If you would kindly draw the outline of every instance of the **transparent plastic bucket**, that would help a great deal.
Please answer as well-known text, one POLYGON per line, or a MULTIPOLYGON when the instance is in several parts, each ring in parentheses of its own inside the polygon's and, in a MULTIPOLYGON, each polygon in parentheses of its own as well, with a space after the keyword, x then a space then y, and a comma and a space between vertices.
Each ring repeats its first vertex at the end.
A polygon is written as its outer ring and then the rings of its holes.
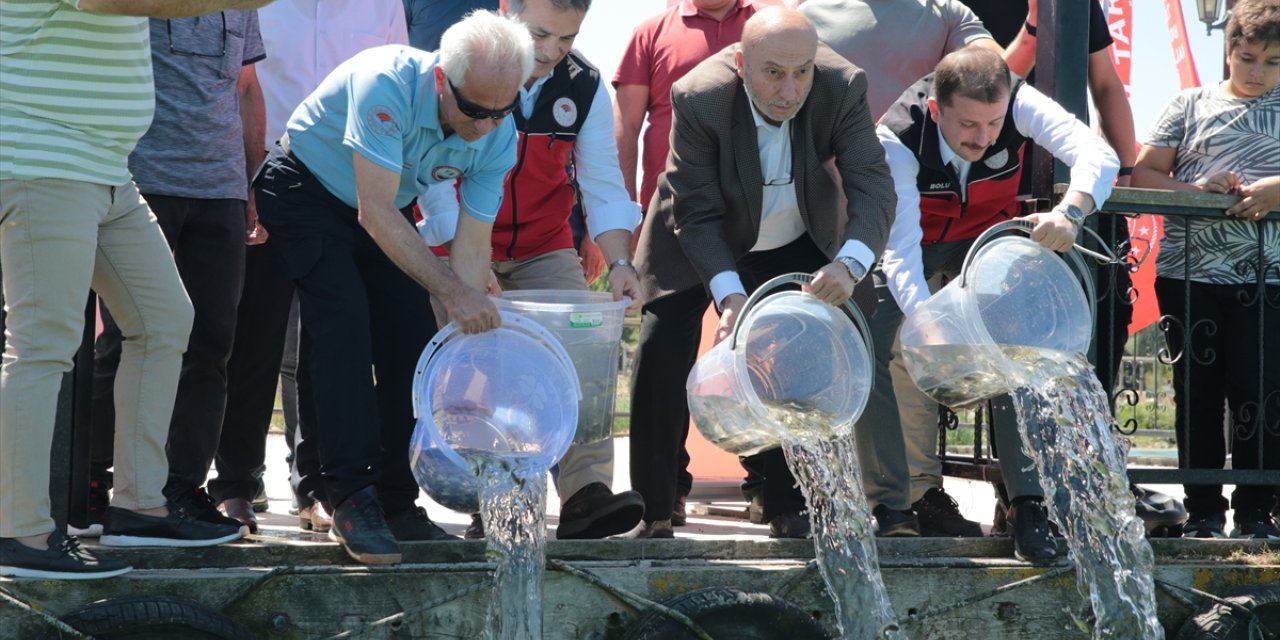
POLYGON ((807 274, 786 274, 764 284, 747 300, 734 333, 698 359, 687 380, 688 403, 695 424, 707 440, 732 454, 751 455, 797 439, 848 437, 868 398, 872 379, 872 357, 865 320, 851 302, 844 305, 845 312, 801 291, 770 292, 781 285, 811 282, 807 274))
POLYGON ((507 311, 501 311, 502 327, 476 334, 464 334, 452 323, 441 329, 424 350, 414 371, 413 402, 417 422, 410 444, 410 464, 418 484, 440 505, 463 512, 477 512, 479 486, 474 470, 480 462, 497 458, 508 460, 512 466, 527 465, 549 468, 557 462, 571 443, 578 416, 578 380, 573 364, 555 336, 534 322, 507 311))
POLYGON ((904 322, 899 334, 904 365, 917 386, 939 403, 951 407, 967 405, 1009 392, 1027 369, 1044 360, 1059 360, 1066 354, 1087 352, 1093 328, 1092 280, 1077 251, 1068 252, 1073 265, 1054 252, 1025 237, 999 234, 1010 230, 1029 231, 1024 222, 995 225, 976 240, 965 259, 960 275, 924 302, 904 322))
POLYGON ((500 309, 511 311, 536 322, 553 334, 565 348, 576 369, 581 387, 581 396, 574 442, 589 443, 611 438, 613 434, 614 411, 619 359, 619 347, 626 307, 630 304, 629 298, 614 302, 611 293, 567 290, 515 290, 503 292, 502 297, 495 300, 500 309))

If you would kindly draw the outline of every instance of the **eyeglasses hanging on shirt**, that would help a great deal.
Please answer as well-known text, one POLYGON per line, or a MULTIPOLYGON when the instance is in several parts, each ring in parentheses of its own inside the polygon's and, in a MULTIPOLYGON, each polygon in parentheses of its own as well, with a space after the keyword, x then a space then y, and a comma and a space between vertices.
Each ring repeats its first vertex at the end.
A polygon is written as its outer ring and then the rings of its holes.
POLYGON ((793 179, 791 149, 791 122, 787 122, 781 127, 761 127, 757 134, 761 152, 761 159, 763 178, 763 187, 785 187, 793 184, 793 179))
POLYGON ((211 58, 221 58, 225 56, 227 45, 227 21, 225 12, 218 12, 221 20, 221 50, 214 52, 212 46, 199 46, 203 44, 198 36, 201 29, 201 19, 208 20, 209 16, 186 19, 179 19, 179 35, 175 42, 173 19, 166 20, 166 27, 169 43, 169 51, 175 55, 211 58))

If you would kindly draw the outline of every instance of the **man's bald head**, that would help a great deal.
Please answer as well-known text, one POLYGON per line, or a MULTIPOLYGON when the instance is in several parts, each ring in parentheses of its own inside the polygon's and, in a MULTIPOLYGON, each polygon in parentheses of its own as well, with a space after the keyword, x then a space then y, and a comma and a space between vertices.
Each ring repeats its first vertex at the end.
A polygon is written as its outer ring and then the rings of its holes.
POLYGON ((796 116, 812 88, 818 42, 816 31, 805 16, 794 10, 781 7, 770 7, 755 14, 745 23, 740 47, 734 56, 739 76, 743 79, 745 88, 757 111, 775 126, 796 116))
POLYGON ((741 48, 749 54, 751 50, 770 44, 790 43, 797 48, 807 48, 810 52, 810 58, 815 54, 819 40, 815 28, 804 15, 793 9, 777 6, 770 6, 756 13, 745 23, 741 39, 741 48))

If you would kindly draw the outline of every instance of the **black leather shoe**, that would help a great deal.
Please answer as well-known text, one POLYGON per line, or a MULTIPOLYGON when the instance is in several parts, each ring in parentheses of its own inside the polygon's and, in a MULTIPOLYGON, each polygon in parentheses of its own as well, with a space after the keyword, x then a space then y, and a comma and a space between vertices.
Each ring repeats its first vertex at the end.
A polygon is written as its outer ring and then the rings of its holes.
POLYGON ((781 539, 785 538, 796 539, 808 538, 812 530, 807 515, 800 513, 791 513, 776 516, 769 521, 769 537, 781 539))
POLYGON ((386 524, 397 541, 404 542, 438 541, 445 540, 459 540, 459 538, 446 532, 429 518, 424 508, 420 507, 415 507, 386 516, 386 524))
POLYGON ((632 490, 614 495, 604 483, 592 483, 579 490, 565 502, 561 510, 559 526, 556 531, 556 539, 599 539, 631 531, 640 521, 644 514, 644 500, 638 492, 632 490))
POLYGON ((918 517, 920 535, 934 537, 982 537, 983 533, 980 524, 963 517, 955 500, 940 487, 935 487, 928 490, 921 499, 912 504, 912 508, 918 517))
POLYGON ((1136 513, 1143 522, 1147 537, 1179 537, 1188 519, 1188 514, 1182 502, 1168 495, 1131 484, 1130 489, 1135 498, 1136 513))
POLYGON ((877 523, 877 537, 917 537, 921 535, 921 526, 916 514, 909 510, 902 511, 890 509, 885 504, 879 504, 871 511, 877 523))
POLYGON ((203 487, 197 487, 189 490, 179 492, 169 497, 170 502, 180 508, 192 519, 213 524, 238 527, 248 527, 238 520, 224 515, 217 507, 213 499, 208 495, 203 487))
POLYGON ((329 538, 341 543, 350 556, 357 561, 366 564, 395 564, 401 561, 401 550, 384 518, 373 487, 367 486, 348 497, 336 506, 333 516, 333 524, 329 532, 329 538))
POLYGON ((1015 556, 1019 559, 1034 564, 1049 564, 1058 556, 1057 544, 1052 536, 1049 524, 1047 509, 1040 500, 1026 500, 1008 507, 1007 527, 1014 543, 1015 556))
POLYGON ((473 540, 484 539, 485 533, 483 522, 480 514, 476 513, 471 515, 472 519, 470 524, 464 532, 464 539, 473 540))

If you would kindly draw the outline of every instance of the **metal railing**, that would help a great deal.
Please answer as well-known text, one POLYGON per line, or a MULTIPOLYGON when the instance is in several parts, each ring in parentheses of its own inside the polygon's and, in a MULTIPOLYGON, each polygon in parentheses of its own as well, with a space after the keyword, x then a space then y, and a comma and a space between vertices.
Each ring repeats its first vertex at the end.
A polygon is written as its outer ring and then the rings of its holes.
MULTIPOLYGON (((1237 298, 1241 308, 1253 313, 1257 335, 1258 363, 1246 374, 1257 377, 1257 392, 1251 399, 1234 398, 1224 412, 1223 436, 1230 455, 1225 469, 1188 469, 1186 445, 1176 452, 1177 468, 1152 468, 1130 464, 1129 475, 1133 482, 1185 484, 1259 484, 1280 486, 1280 470, 1263 470, 1263 452, 1280 444, 1280 376, 1263 376, 1268 366, 1274 370, 1280 363, 1267 359, 1267 348, 1274 350, 1280 334, 1275 328, 1280 317, 1280 284, 1266 284, 1280 280, 1280 264, 1268 260, 1264 240, 1276 236, 1264 231, 1264 225, 1280 226, 1280 211, 1274 211, 1258 222, 1257 248, 1248 256, 1238 256, 1232 268, 1243 277, 1252 276, 1253 285, 1242 287, 1237 298), (1254 459, 1245 460, 1230 453, 1233 438, 1255 440, 1254 459)), ((1135 438, 1156 438, 1187 443, 1192 429, 1213 428, 1191 423, 1196 399, 1194 376, 1182 375, 1181 386, 1174 383, 1175 368, 1212 364, 1223 356, 1201 344, 1228 329, 1204 318, 1187 323, 1162 308, 1160 321, 1133 336, 1095 335, 1094 346, 1118 339, 1126 342, 1124 356, 1118 364, 1114 385, 1106 385, 1104 369, 1098 372, 1111 394, 1118 435, 1131 442, 1135 438), (1177 411, 1177 396, 1189 398, 1182 412, 1177 411)), ((945 410, 940 413, 939 448, 945 474, 975 479, 999 480, 999 470, 993 461, 996 453, 983 443, 989 440, 989 412, 980 410, 962 417, 945 410), (974 429, 972 453, 962 454, 947 450, 948 435, 964 428, 974 429)), ((1225 218, 1224 209, 1237 201, 1232 196, 1178 193, 1138 189, 1117 189, 1100 212, 1105 216, 1129 216, 1133 210, 1167 218, 1225 218)), ((1136 303, 1136 291, 1122 280, 1100 274, 1097 289, 1099 308, 1119 314, 1136 303)), ((1152 257, 1149 250, 1131 251, 1130 242, 1113 237, 1112 251, 1127 258, 1128 271, 1135 271, 1139 263, 1152 257)), ((1116 323, 1100 317, 1097 328, 1114 332, 1116 323)), ((1189 302, 1180 310, 1181 316, 1195 318, 1189 295, 1184 296, 1189 302)), ((1107 357, 1095 348, 1090 361, 1107 357)), ((1183 277, 1183 290, 1190 292, 1191 282, 1183 277)))

